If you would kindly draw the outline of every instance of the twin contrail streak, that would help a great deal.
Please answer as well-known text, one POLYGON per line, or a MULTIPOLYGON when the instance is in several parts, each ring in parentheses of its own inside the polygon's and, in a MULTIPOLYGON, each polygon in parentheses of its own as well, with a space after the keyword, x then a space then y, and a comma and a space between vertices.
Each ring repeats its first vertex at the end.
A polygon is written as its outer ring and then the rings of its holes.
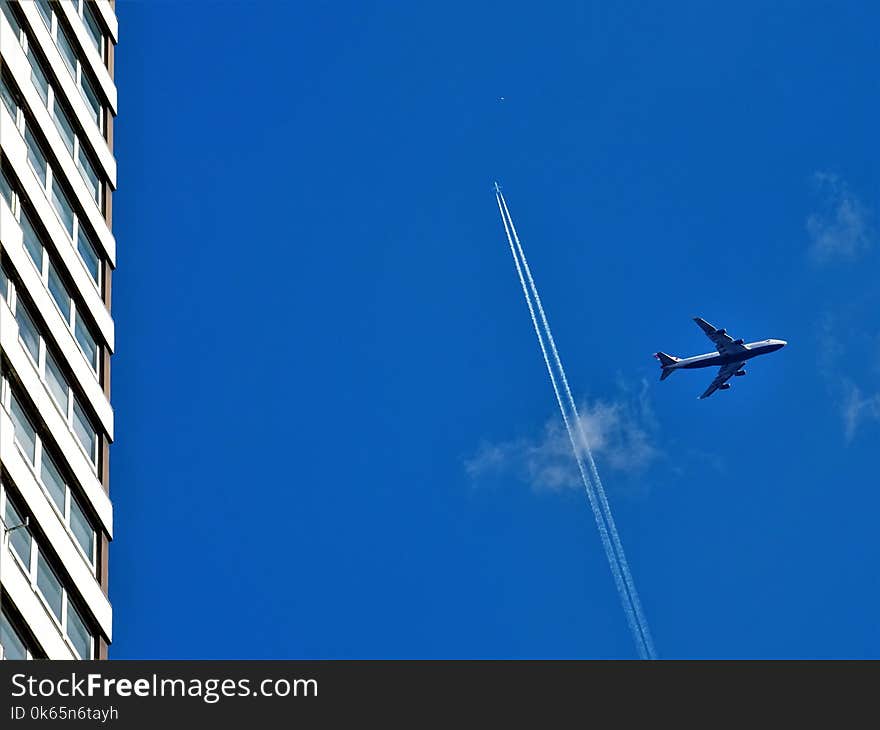
POLYGON ((578 467, 594 516, 603 546, 637 650, 642 658, 656 658, 654 646, 604 489, 593 458, 537 288, 504 198, 496 185, 496 198, 507 238, 526 301, 560 411, 569 437, 578 467), (557 372, 565 392, 568 409, 564 405, 557 378, 557 372), (556 369, 552 366, 545 341, 549 343, 556 369), (592 482, 588 477, 583 455, 589 463, 592 482), (536 306, 541 320, 540 326, 535 313, 536 306), (577 433, 577 439, 572 426, 572 419, 577 433))

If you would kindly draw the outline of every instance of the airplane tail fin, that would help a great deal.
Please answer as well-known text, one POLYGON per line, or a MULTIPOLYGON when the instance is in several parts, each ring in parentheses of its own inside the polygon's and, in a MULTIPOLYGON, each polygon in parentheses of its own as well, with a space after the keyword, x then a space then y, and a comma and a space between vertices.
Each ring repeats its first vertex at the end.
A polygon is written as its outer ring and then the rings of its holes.
POLYGON ((659 360, 662 370, 660 378, 661 381, 667 378, 675 370, 674 366, 678 361, 679 359, 662 352, 655 353, 655 357, 659 360))

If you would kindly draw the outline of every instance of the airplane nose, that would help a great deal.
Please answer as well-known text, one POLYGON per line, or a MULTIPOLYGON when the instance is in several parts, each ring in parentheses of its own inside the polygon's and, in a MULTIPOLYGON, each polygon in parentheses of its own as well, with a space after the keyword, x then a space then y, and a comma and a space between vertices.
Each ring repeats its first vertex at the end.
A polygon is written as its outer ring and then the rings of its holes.
POLYGON ((776 341, 779 343, 780 348, 784 347, 788 344, 787 341, 781 340, 776 341))

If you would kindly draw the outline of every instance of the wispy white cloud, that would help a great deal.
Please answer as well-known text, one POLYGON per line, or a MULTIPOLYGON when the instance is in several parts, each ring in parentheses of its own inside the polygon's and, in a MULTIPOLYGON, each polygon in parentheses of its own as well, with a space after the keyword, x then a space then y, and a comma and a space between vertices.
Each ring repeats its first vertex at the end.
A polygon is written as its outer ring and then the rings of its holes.
MULTIPOLYGON (((850 444, 866 424, 880 420, 880 390, 874 385, 880 366, 880 332, 873 328, 876 297, 870 293, 847 292, 847 301, 841 312, 825 312, 817 329, 818 370, 826 382, 829 394, 839 412, 845 443, 850 444)), ((809 254, 816 263, 827 263, 833 260, 854 260, 869 250, 880 237, 874 224, 875 212, 854 194, 844 180, 834 173, 816 172, 813 177, 821 209, 807 218, 806 227, 810 240, 809 254)))
MULTIPOLYGON (((591 450, 600 467, 632 475, 641 473, 663 455, 656 442, 658 427, 648 397, 648 384, 643 380, 637 392, 621 383, 618 398, 582 402, 579 407, 580 418, 591 450)), ((522 438, 505 442, 482 444, 475 455, 465 461, 465 469, 472 480, 479 481, 491 477, 509 477, 526 482, 537 491, 558 491, 582 488, 569 439, 559 416, 549 419, 537 438, 522 438)))
POLYGON ((814 174, 813 179, 821 199, 821 210, 809 216, 806 222, 806 227, 810 242, 810 255, 816 262, 823 263, 836 259, 847 260, 855 259, 873 244, 875 233, 871 224, 871 214, 864 204, 850 191, 846 183, 838 176, 832 173, 819 172, 814 174))
POLYGON ((818 346, 818 363, 819 371, 825 379, 831 396, 835 402, 841 418, 845 442, 852 443, 861 427, 871 421, 880 421, 880 391, 868 392, 858 385, 848 364, 862 360, 850 351, 849 356, 842 338, 842 333, 847 335, 848 340, 852 339, 861 342, 871 338, 863 332, 852 332, 852 327, 847 328, 843 322, 827 314, 820 323, 817 336, 818 346))
POLYGON ((851 443, 861 425, 868 421, 880 421, 880 392, 869 395, 864 394, 858 386, 848 380, 844 385, 844 394, 842 404, 842 412, 844 423, 844 433, 847 443, 851 443))

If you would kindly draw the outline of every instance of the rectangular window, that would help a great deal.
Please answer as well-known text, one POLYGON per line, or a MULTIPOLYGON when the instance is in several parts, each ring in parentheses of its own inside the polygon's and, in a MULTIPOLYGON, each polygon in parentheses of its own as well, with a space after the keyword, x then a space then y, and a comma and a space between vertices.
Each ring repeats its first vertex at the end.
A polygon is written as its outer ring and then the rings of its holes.
POLYGON ((28 59, 32 70, 31 78, 34 85, 41 97, 44 103, 48 105, 48 98, 49 82, 37 58, 29 48, 27 54, 28 59))
POLYGON ((62 616, 63 592, 61 584, 55 573, 49 565, 41 551, 37 552, 37 587, 58 620, 61 621, 62 616))
POLYGON ((13 394, 10 401, 14 433, 14 437, 23 451, 28 457, 30 462, 33 464, 35 460, 36 444, 36 432, 17 399, 13 394))
POLYGON ((23 242, 28 253, 34 262, 38 270, 42 273, 44 248, 36 231, 32 224, 29 215, 23 211, 22 212, 20 223, 23 231, 23 242))
POLYGON ((0 617, 0 643, 4 660, 23 660, 27 659, 27 651, 24 643, 12 625, 5 612, 0 617))
POLYGON ((49 0, 36 0, 36 5, 44 22, 46 23, 47 27, 51 29, 52 19, 52 9, 49 0))
POLYGON ((54 265, 50 261, 48 265, 48 288, 53 298, 64 316, 66 322, 69 323, 71 318, 71 298, 54 265))
POLYGON ((97 93, 91 83, 85 75, 82 75, 80 88, 84 99, 92 112, 92 116, 100 128, 101 125, 101 103, 97 93))
MULTIPOLYGON (((30 570, 32 539, 28 528, 21 527, 9 533, 9 537, 12 547, 28 571, 30 570)), ((4 520, 7 530, 23 524, 24 520, 20 513, 12 504, 7 492, 4 520)))
POLYGON ((0 0, 0 10, 7 19, 14 32, 17 39, 20 39, 20 25, 11 8, 9 3, 5 0, 0 0))
POLYGON ((77 247, 81 257, 94 281, 100 287, 100 259, 95 249, 84 230, 83 226, 79 226, 77 247))
POLYGON ((79 150, 79 167, 80 171, 92 198, 100 205, 100 195, 101 189, 100 184, 100 180, 93 164, 81 146, 79 150))
POLYGON ((21 301, 18 301, 16 308, 16 317, 19 327, 19 336, 26 348, 33 358, 35 362, 39 362, 39 356, 40 338, 36 327, 32 318, 21 301))
POLYGON ((4 269, 0 269, 0 296, 6 301, 8 301, 8 277, 4 269))
POLYGON ((42 456, 41 473, 41 478, 46 488, 59 510, 63 515, 65 511, 65 505, 66 485, 60 474, 60 473, 51 457, 44 451, 42 456))
POLYGON ((98 347, 95 340, 81 316, 77 316, 75 327, 75 337, 80 346, 83 353, 96 373, 98 369, 98 347))
POLYGON ((94 553, 95 533, 85 513, 76 498, 71 495, 70 514, 70 527, 79 544, 90 561, 94 561, 94 553))
POLYGON ((70 154, 73 155, 75 134, 73 127, 67 116, 57 103, 54 106, 54 119, 55 125, 59 132, 70 154))
POLYGON ((52 203, 62 222, 68 232, 69 236, 73 237, 73 225, 74 217, 72 208, 66 196, 57 183, 52 185, 52 203))
POLYGON ((53 397, 64 415, 66 421, 69 401, 69 386, 55 359, 48 351, 46 354, 46 382, 53 397))
POLYGON ((47 184, 47 174, 48 166, 46 158, 32 134, 30 130, 30 124, 25 133, 25 137, 27 148, 27 157, 43 187, 45 188, 47 184))
POLYGON ((13 187, 5 173, 1 173, 0 176, 0 194, 10 207, 12 207, 13 193, 13 187))
POLYGON ((59 27, 57 33, 56 45, 61 53, 62 57, 72 74, 74 79, 76 79, 77 65, 78 61, 76 52, 68 37, 64 30, 59 27))
POLYGON ((90 420, 76 399, 74 399, 73 406, 73 428, 76 435, 82 445, 88 454, 93 463, 97 463, 97 435, 92 425, 90 420))
POLYGON ((17 103, 10 87, 5 77, 0 80, 0 97, 2 97, 3 102, 13 119, 16 120, 17 116, 17 103))
POLYGON ((88 2, 84 2, 84 8, 83 17, 88 36, 89 36, 99 53, 103 53, 103 42, 104 38, 102 29, 93 11, 90 7, 88 2))
POLYGON ((83 620, 77 610, 68 602, 67 619, 67 634, 77 653, 81 659, 91 659, 92 638, 83 620))

